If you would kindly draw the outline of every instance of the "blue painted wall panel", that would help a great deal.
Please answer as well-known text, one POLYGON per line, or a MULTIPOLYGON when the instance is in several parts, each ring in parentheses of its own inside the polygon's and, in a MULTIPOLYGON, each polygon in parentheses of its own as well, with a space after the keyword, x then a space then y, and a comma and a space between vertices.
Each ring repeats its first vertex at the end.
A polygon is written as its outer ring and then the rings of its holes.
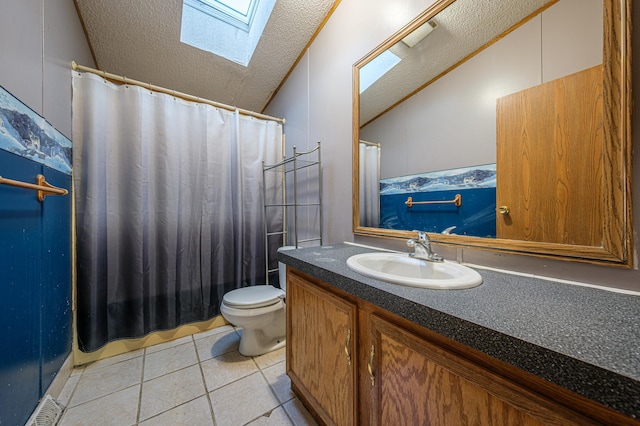
MULTIPOLYGON (((0 424, 24 424, 70 352, 71 344, 71 288, 70 197, 47 197, 43 203, 37 201, 36 191, 0 185, 0 424), (61 257, 66 261, 58 262, 61 257)), ((70 177, 19 156, 0 150, 0 176, 35 184, 36 174, 44 173, 50 183, 70 188, 70 177)))
MULTIPOLYGON (((44 394, 67 357, 71 351, 72 331, 72 309, 71 302, 72 286, 71 270, 71 196, 47 196, 43 204, 41 291, 42 307, 41 311, 42 373, 41 394, 44 394)), ((43 166, 43 173, 50 184, 70 190, 71 186, 71 176, 43 166)))
MULTIPOLYGON (((0 245, 0 270, 2 274, 0 281, 0 385, 0 423, 5 424, 24 424, 29 414, 37 404, 40 393, 40 311, 40 272, 38 266, 41 254, 41 207, 33 191, 0 185, 0 233, 2 241, 0 245)), ((7 178, 35 183, 35 176, 41 171, 41 165, 0 150, 0 175, 7 178)))
POLYGON ((407 230, 417 230, 438 233, 452 226, 456 226, 452 233, 466 235, 495 238, 496 232, 496 200, 495 196, 496 192, 495 188, 462 189, 447 191, 419 192, 411 192, 399 194, 381 195, 380 202, 381 219, 380 228, 407 230), (413 198, 413 202, 441 200, 453 200, 456 194, 461 194, 463 203, 458 207, 452 204, 416 205, 410 208, 404 204, 409 196, 413 198))

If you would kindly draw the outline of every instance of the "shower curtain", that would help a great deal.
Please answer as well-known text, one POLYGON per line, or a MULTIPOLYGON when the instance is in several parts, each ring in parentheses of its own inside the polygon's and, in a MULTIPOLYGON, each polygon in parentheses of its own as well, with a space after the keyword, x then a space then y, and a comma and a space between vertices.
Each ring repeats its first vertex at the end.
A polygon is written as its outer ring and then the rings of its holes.
MULTIPOLYGON (((282 125, 274 121, 262 120, 206 105, 189 102, 134 86, 112 84, 93 74, 73 72, 73 153, 77 246, 77 299, 78 341, 81 351, 92 351, 115 339, 141 337, 153 331, 171 329, 186 323, 210 319, 218 315, 223 294, 233 289, 265 282, 262 160, 271 165, 282 158, 282 125)), ((273 175, 265 184, 273 192, 279 191, 281 183, 273 175)), ((272 226, 283 219, 275 213, 267 219, 272 226)))
POLYGON ((380 220, 380 147, 369 143, 359 142, 359 160, 360 164, 359 175, 359 183, 360 181, 359 193, 360 225, 368 227, 378 227, 380 220))

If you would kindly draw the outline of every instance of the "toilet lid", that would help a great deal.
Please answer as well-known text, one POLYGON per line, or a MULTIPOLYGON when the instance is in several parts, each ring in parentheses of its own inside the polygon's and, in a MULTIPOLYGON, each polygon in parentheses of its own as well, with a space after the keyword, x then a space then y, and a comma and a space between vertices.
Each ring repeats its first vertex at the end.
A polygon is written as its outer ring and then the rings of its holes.
POLYGON ((230 307, 250 309, 268 306, 276 303, 283 298, 285 294, 283 290, 274 287, 270 285, 258 285, 234 290, 225 294, 223 298, 223 302, 230 307))

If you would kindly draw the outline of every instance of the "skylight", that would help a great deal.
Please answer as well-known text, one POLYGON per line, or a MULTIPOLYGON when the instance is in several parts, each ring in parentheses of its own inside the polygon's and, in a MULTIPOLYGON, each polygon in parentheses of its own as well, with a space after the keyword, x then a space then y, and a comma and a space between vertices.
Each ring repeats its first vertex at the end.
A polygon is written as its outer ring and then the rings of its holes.
POLYGON ((249 63, 268 20, 276 0, 183 0, 183 6, 181 36, 181 42, 191 45, 202 50, 208 51, 245 66, 249 63))
POLYGON ((389 50, 386 50, 361 68, 360 73, 360 93, 362 93, 369 87, 390 70, 401 61, 401 58, 396 55, 389 50))
POLYGON ((219 19, 246 31, 250 29, 251 23, 256 9, 256 5, 260 2, 257 0, 196 0, 193 5, 204 13, 209 14, 215 18, 219 19))
POLYGON ((211 5, 216 8, 220 8, 232 10, 233 12, 238 13, 244 16, 247 16, 251 6, 255 5, 257 1, 251 0, 201 0, 206 3, 211 5))

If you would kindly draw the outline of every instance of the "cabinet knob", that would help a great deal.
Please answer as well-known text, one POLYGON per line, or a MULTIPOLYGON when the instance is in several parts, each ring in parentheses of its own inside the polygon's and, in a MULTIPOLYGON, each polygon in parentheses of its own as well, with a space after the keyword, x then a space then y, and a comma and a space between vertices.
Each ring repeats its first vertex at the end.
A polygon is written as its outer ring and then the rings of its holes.
POLYGON ((503 215, 508 215, 510 212, 510 210, 508 206, 501 206, 498 208, 498 212, 503 215))

